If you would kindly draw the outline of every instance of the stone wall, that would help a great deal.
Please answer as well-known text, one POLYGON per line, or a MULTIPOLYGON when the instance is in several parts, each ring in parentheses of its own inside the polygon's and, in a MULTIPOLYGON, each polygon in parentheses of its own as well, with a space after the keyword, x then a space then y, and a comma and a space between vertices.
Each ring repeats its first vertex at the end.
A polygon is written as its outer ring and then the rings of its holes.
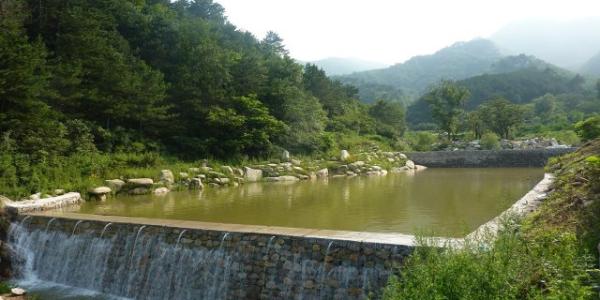
POLYGON ((20 255, 34 261, 20 266, 22 274, 34 274, 40 279, 137 299, 325 299, 363 299, 371 296, 378 298, 395 266, 399 266, 412 249, 412 245, 404 245, 345 240, 243 232, 230 232, 151 225, 58 218, 37 215, 25 217, 13 224, 10 233, 10 242, 21 251, 20 255))
POLYGON ((550 157, 557 156, 575 151, 578 148, 559 148, 555 149, 510 150, 472 150, 419 152, 407 153, 408 157, 417 164, 429 167, 543 167, 547 162, 550 157))

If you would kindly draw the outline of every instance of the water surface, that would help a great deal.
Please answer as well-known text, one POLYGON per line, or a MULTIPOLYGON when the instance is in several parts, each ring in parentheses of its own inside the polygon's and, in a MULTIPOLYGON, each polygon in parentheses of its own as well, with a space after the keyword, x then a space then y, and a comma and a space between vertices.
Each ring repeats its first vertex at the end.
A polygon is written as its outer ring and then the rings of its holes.
POLYGON ((191 191, 173 192, 163 196, 148 195, 142 196, 119 196, 102 203, 86 202, 79 212, 104 215, 189 220, 226 223, 376 232, 419 233, 460 237, 488 221, 506 209, 533 187, 543 176, 543 170, 535 168, 503 168, 435 169, 431 168, 414 174, 391 174, 381 177, 361 177, 308 181, 292 183, 255 183, 229 188, 208 188, 202 191, 191 191))

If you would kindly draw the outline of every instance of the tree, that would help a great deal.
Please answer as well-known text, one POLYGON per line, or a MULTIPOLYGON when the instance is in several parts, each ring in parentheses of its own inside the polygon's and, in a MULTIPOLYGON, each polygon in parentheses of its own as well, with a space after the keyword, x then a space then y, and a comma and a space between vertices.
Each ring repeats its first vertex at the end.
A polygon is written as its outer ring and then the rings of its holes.
POLYGON ((499 98, 487 102, 478 108, 482 118, 490 129, 501 137, 507 139, 509 138, 512 130, 517 126, 523 122, 524 109, 520 106, 516 104, 513 104, 509 101, 503 98, 499 98))
POLYGON ((485 122, 481 115, 482 114, 478 111, 473 111, 468 113, 467 118, 467 122, 469 127, 472 131, 475 138, 476 139, 481 139, 482 136, 486 127, 485 126, 485 122))
POLYGON ((600 137, 600 116, 595 116, 587 119, 583 121, 578 122, 575 126, 575 130, 578 135, 585 141, 594 139, 600 137))
POLYGON ((425 101, 429 104, 433 119, 436 121, 440 128, 448 133, 450 139, 454 139, 458 130, 464 111, 464 106, 467 100, 470 96, 469 90, 450 81, 443 81, 427 93, 424 97, 425 101))
POLYGON ((268 31, 265 37, 261 42, 264 48, 268 51, 274 54, 281 56, 287 56, 288 52, 285 48, 284 43, 283 45, 283 40, 278 34, 273 31, 268 31))
POLYGON ((543 118, 547 118, 551 116, 555 111, 557 107, 557 101, 553 94, 547 94, 543 96, 533 100, 534 108, 536 115, 543 118))
POLYGON ((403 135, 405 129, 405 110, 402 104, 396 102, 392 102, 381 100, 379 100, 369 108, 369 113, 375 120, 376 124, 376 130, 379 135, 385 136, 391 138, 397 138, 403 135))

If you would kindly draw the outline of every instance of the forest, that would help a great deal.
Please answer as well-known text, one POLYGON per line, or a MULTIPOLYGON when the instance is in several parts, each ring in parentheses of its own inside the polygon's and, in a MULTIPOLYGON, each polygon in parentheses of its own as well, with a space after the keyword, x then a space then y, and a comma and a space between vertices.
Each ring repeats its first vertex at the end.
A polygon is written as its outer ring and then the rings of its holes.
POLYGON ((0 129, 4 147, 13 147, 16 152, 39 157, 69 154, 82 151, 121 152, 162 152, 188 159, 211 157, 225 158, 266 156, 280 148, 299 153, 325 152, 335 147, 339 135, 380 135, 390 140, 398 137, 404 131, 403 106, 384 101, 370 106, 359 102, 356 89, 327 77, 323 71, 313 65, 300 65, 289 56, 280 37, 272 31, 261 41, 228 22, 220 5, 209 0, 185 1, 120 1, 116 0, 34 1, 8 0, 1 3, 0 78, 0 129))

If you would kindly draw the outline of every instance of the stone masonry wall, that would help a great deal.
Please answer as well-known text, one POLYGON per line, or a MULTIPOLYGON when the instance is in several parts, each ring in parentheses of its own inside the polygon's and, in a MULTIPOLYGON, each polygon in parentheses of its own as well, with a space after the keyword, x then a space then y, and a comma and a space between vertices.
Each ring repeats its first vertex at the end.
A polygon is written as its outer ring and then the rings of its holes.
POLYGON ((471 150, 419 152, 407 153, 408 157, 417 164, 429 167, 543 167, 547 162, 550 157, 558 156, 567 153, 573 152, 577 148, 558 148, 556 149, 509 150, 471 150))
POLYGON ((12 229, 11 240, 21 249, 30 249, 34 257, 33 272, 41 279, 138 299, 364 299, 370 296, 378 298, 393 269, 401 264, 403 260, 413 250, 410 246, 254 233, 228 232, 149 225, 105 222, 40 216, 26 216, 12 229))

